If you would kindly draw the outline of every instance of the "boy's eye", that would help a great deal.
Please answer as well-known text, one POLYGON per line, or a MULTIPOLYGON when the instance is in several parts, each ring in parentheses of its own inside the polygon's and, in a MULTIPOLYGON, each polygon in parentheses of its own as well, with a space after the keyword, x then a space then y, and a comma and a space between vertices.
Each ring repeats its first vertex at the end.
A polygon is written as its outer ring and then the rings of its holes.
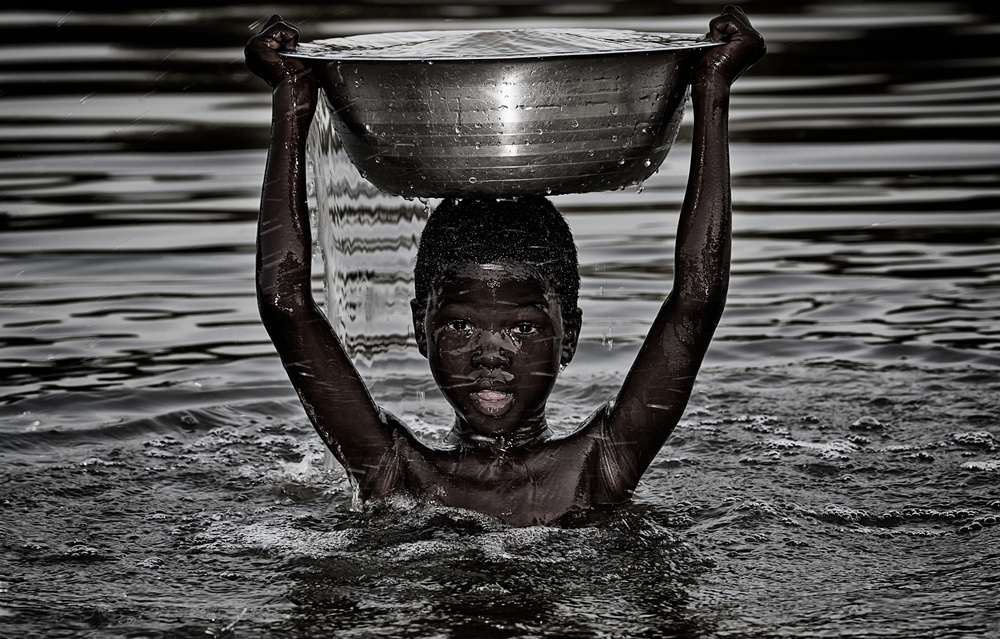
POLYGON ((446 323, 446 327, 456 332, 466 334, 471 332, 473 327, 471 323, 465 320, 459 319, 453 320, 446 323))
POLYGON ((535 324, 527 322, 522 322, 511 327, 510 332, 512 336, 521 337, 529 336, 538 332, 538 328, 535 324))

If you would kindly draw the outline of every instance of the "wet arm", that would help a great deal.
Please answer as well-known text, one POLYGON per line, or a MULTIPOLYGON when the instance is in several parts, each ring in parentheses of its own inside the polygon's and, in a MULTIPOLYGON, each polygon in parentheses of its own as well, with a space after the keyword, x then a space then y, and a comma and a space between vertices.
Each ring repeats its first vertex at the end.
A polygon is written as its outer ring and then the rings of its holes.
POLYGON ((675 250, 673 288, 656 317, 617 398, 608 413, 605 424, 611 459, 616 460, 613 481, 619 491, 631 491, 681 418, 693 388, 695 378, 724 309, 729 282, 731 254, 731 209, 728 119, 731 82, 763 54, 763 41, 739 10, 728 6, 726 15, 712 21, 712 39, 725 40, 727 44, 711 49, 695 68, 692 80, 694 123, 691 164, 685 198, 679 220, 675 250))
POLYGON ((341 463, 357 475, 376 460, 391 444, 391 432, 341 343, 312 295, 311 269, 312 249, 309 214, 306 193, 306 142, 317 99, 316 78, 299 62, 274 56, 272 51, 293 48, 298 32, 282 32, 283 24, 272 19, 261 34, 272 33, 271 39, 259 37, 248 46, 248 65, 273 86, 271 139, 263 186, 258 229, 256 279, 258 303, 262 321, 276 348, 287 373, 317 431, 341 463))

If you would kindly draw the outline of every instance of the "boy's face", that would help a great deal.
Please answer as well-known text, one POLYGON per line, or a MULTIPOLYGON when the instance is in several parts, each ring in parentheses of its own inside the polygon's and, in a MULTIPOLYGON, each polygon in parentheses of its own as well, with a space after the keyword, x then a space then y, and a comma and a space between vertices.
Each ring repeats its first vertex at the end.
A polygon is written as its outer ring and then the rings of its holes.
POLYGON ((579 333, 579 312, 576 308, 571 321, 564 321, 558 299, 549 281, 529 265, 505 264, 457 264, 436 280, 425 309, 413 305, 415 333, 421 353, 428 358, 434 378, 466 427, 478 435, 499 436, 532 431, 544 422, 544 407, 560 368, 572 359, 579 333))

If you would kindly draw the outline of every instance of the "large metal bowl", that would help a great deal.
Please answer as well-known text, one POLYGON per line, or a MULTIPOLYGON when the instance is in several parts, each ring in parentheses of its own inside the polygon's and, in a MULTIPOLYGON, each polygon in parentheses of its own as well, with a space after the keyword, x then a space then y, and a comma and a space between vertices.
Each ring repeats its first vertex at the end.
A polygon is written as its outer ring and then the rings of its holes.
POLYGON ((310 61, 332 109, 334 130, 359 172, 384 192, 409 197, 498 197, 610 190, 638 184, 655 172, 669 151, 681 123, 692 63, 702 47, 714 44, 696 42, 693 35, 684 37, 683 45, 646 46, 637 50, 543 54, 533 53, 470 58, 457 55, 414 58, 337 51, 334 39, 302 46, 294 55, 310 61))

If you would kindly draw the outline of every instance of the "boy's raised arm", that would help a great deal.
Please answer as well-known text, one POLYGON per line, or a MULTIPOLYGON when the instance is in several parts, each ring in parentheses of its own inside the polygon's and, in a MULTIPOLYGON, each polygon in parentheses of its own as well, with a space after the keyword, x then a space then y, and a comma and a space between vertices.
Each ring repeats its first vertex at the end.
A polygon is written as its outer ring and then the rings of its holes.
POLYGON ((723 15, 712 20, 707 38, 725 43, 707 50, 692 72, 694 127, 691 166, 676 239, 673 289, 659 311, 607 417, 605 427, 617 468, 611 470, 611 492, 630 492, 679 421, 693 389, 694 381, 725 305, 730 273, 731 218, 730 174, 728 144, 728 114, 731 83, 765 53, 764 39, 752 28, 742 9, 729 5, 723 15))
POLYGON ((270 18, 260 33, 252 38, 246 48, 247 66, 272 87, 272 131, 262 192, 258 229, 256 278, 258 302, 262 321, 273 342, 290 379, 319 435, 338 458, 364 485, 362 474, 392 445, 392 435, 383 413, 378 409, 350 359, 312 295, 311 278, 312 245, 306 190, 306 142, 317 99, 317 80, 301 60, 280 56, 280 52, 296 49, 299 31, 275 15, 270 18))

